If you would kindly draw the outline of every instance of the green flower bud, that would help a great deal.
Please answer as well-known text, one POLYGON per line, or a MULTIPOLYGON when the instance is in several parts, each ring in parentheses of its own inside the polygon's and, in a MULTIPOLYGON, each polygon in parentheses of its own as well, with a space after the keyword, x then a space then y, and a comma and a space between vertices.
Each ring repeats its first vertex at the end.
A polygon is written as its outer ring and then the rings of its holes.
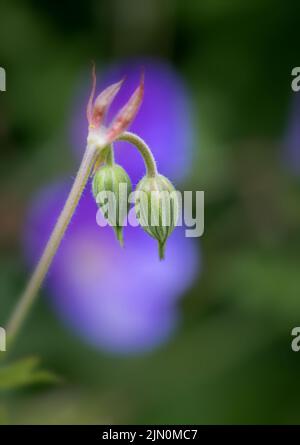
POLYGON ((103 215, 109 223, 112 226, 121 245, 123 245, 123 223, 129 209, 128 201, 128 197, 132 189, 131 181, 125 170, 120 166, 114 163, 113 164, 101 166, 96 172, 93 178, 92 191, 97 203, 103 215))
POLYGON ((169 180, 165 177, 161 175, 157 175, 154 177, 150 177, 146 176, 138 183, 135 198, 135 209, 137 217, 141 225, 146 232, 158 241, 159 247, 159 254, 160 260, 164 258, 165 247, 167 239, 172 232, 176 224, 178 217, 179 202, 177 192, 169 180))

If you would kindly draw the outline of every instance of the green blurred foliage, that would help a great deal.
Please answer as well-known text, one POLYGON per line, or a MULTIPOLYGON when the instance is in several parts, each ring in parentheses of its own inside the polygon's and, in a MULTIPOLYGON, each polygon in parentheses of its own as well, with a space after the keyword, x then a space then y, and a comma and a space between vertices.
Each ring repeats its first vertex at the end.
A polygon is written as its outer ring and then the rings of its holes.
MULTIPOLYGON (((43 366, 64 377, 64 385, 33 385, 0 395, 0 423, 300 423, 298 374, 300 370, 300 356, 290 350, 291 329, 300 324, 299 232, 300 214, 299 180, 290 174, 281 163, 281 143, 286 127, 291 100, 291 68, 299 65, 298 33, 300 17, 300 3, 290 0, 209 0, 159 1, 117 0, 55 3, 49 0, 2 1, 0 8, 0 64, 7 69, 8 92, 1 95, 0 107, 1 169, 1 220, 0 235, 1 251, 0 324, 3 325, 28 276, 20 254, 22 218, 31 195, 40 186, 77 168, 69 155, 68 138, 68 118, 74 92, 81 73, 86 73, 91 59, 96 57, 99 64, 125 57, 148 54, 167 58, 184 77, 193 95, 198 138, 195 144, 196 162, 185 187, 206 191, 205 233, 201 241, 204 271, 182 302, 183 322, 176 336, 168 344, 149 355, 133 358, 112 358, 88 348, 62 326, 43 299, 38 302, 13 353, 12 360, 33 353, 41 358, 43 366)), ((36 363, 27 362, 29 368, 17 374, 20 379, 37 376, 43 380, 46 375, 30 368, 36 363)))

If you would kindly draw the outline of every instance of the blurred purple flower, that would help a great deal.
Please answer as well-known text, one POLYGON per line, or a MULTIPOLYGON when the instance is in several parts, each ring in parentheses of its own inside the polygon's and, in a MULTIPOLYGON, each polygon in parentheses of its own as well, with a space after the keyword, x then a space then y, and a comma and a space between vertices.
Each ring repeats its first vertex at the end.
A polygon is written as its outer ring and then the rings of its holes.
MULTIPOLYGON (((177 227, 168 242, 166 261, 158 261, 156 242, 139 227, 124 227, 125 248, 121 249, 110 227, 99 227, 96 222, 97 208, 89 187, 87 187, 52 265, 47 280, 47 286, 54 306, 67 324, 89 343, 108 351, 125 354, 136 353, 151 349, 168 339, 173 332, 179 319, 177 305, 178 300, 200 271, 198 251, 192 239, 185 238, 183 230, 177 227)), ((168 66, 155 63, 149 65, 140 62, 133 65, 125 65, 124 69, 128 74, 126 82, 133 85, 140 71, 135 66, 144 64, 146 75, 146 89, 153 92, 153 100, 148 95, 140 111, 143 119, 137 119, 137 125, 132 127, 148 141, 157 141, 154 150, 161 172, 176 176, 180 171, 181 161, 186 169, 189 164, 189 148, 184 141, 190 141, 191 133, 185 134, 188 124, 188 109, 182 85, 178 90, 179 97, 174 97, 180 82, 168 66), (161 107, 155 102, 155 97, 161 97, 160 87, 163 91, 161 107), (175 121, 182 122, 180 126, 175 125, 175 121), (171 161, 170 166, 167 162, 167 155, 171 161), (146 113, 142 113, 146 104, 146 113)), ((27 261, 32 266, 36 263, 54 225, 71 185, 64 181, 47 187, 36 196, 29 210, 24 235, 24 246, 27 261)), ((117 156, 135 180, 144 174, 144 167, 141 159, 136 159, 135 149, 119 146, 117 150, 117 156)), ((75 116, 77 137, 81 145, 85 142, 87 130, 86 117, 79 118, 80 112, 75 116)), ((107 74, 110 83, 115 80, 115 74, 107 74)), ((80 107, 85 110, 85 103, 80 107)))
MULTIPOLYGON (((125 77, 125 81, 120 91, 111 106, 107 118, 108 122, 126 102, 138 83, 142 67, 145 71, 145 91, 142 106, 129 130, 135 132, 145 140, 153 152, 157 162, 159 170, 172 181, 179 181, 185 178, 191 166, 194 137, 194 127, 192 123, 192 106, 186 89, 182 80, 170 66, 164 62, 150 59, 138 60, 112 65, 107 71, 98 73, 99 85, 99 91, 108 85, 125 77)), ((85 89, 75 101, 75 114, 71 126, 71 132, 72 144, 81 158, 86 142, 87 129, 86 120, 86 98, 90 87, 88 82, 85 89)), ((143 162, 138 152, 125 142, 117 142, 116 147, 116 161, 125 168, 132 180, 134 185, 140 180, 144 173, 143 162)))

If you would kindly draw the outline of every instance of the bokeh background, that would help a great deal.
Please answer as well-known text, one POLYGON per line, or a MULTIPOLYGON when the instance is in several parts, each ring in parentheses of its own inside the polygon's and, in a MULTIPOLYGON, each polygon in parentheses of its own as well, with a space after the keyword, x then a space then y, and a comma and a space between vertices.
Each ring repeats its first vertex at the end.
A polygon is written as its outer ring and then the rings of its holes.
MULTIPOLYGON (((0 419, 1 423, 136 423, 300 423, 299 395, 300 356, 291 350, 291 329, 300 324, 299 234, 300 214, 300 95, 291 90, 291 69, 299 64, 299 35, 300 5, 291 0, 197 1, 124 0, 72 2, 2 0, 0 8, 0 63, 7 71, 7 92, 0 93, 1 195, 0 243, 1 247, 0 326, 4 326, 23 288, 78 166, 85 134, 84 105, 89 92, 91 58, 96 61, 100 84, 118 80, 119 73, 127 72, 127 86, 119 104, 124 102, 136 83, 141 65, 146 67, 146 99, 135 124, 137 131, 151 142, 163 174, 167 174, 180 190, 205 190, 205 234, 201 239, 185 240, 180 230, 171 237, 166 263, 158 263, 154 244, 138 229, 125 231, 126 249, 120 252, 111 234, 95 225, 95 212, 88 188, 38 300, 8 360, 9 364, 32 355, 40 359, 42 369, 48 369, 60 378, 57 382, 45 382, 41 372, 35 382, 20 381, 1 390, 0 419)), ((143 174, 141 160, 125 145, 116 149, 135 181, 143 174)))

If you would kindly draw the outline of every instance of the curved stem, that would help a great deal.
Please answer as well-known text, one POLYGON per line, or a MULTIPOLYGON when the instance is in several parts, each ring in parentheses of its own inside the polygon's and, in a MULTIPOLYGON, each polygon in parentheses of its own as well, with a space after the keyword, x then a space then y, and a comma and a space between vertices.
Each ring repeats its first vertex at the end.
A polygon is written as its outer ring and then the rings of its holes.
POLYGON ((39 289, 45 277, 69 223, 72 217, 88 179, 92 168, 95 162, 99 152, 99 147, 88 145, 85 152, 83 159, 67 200, 50 237, 38 264, 35 269, 31 278, 12 315, 7 325, 7 343, 12 342, 20 329, 32 305, 38 294, 39 289))
POLYGON ((147 176, 150 177, 155 177, 157 174, 157 169, 156 162, 151 151, 149 147, 142 138, 141 138, 135 134, 130 132, 125 132, 119 136, 116 140, 117 141, 126 141, 136 146, 136 147, 139 151, 143 157, 146 166, 147 176))

